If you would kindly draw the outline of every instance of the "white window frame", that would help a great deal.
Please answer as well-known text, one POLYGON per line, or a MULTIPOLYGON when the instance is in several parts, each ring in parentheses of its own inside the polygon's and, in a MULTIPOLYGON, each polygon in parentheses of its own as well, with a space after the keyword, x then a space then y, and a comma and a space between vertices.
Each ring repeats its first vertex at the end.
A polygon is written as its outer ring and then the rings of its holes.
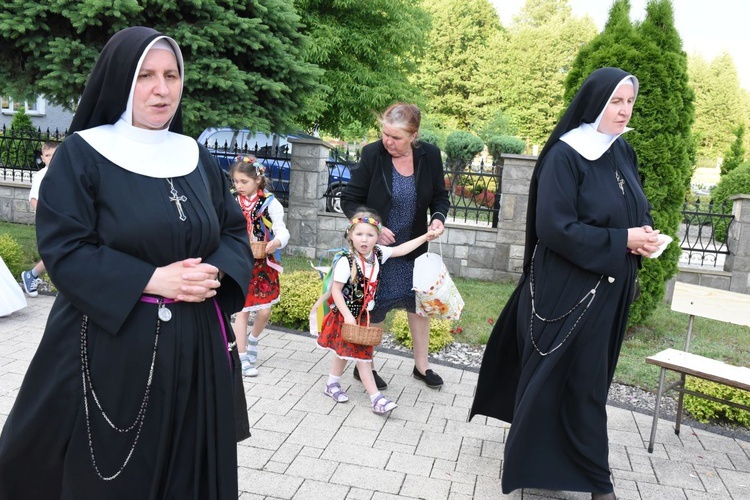
MULTIPOLYGON (((31 107, 29 101, 24 101, 24 109, 26 114, 30 116, 44 116, 46 113, 46 101, 43 97, 39 96, 36 100, 31 102, 31 107), (33 109, 35 105, 35 109, 33 109)), ((14 104, 13 99, 7 96, 2 96, 2 107, 0 112, 5 115, 11 115, 15 114, 14 104), (7 100, 7 106, 5 105, 7 100)))

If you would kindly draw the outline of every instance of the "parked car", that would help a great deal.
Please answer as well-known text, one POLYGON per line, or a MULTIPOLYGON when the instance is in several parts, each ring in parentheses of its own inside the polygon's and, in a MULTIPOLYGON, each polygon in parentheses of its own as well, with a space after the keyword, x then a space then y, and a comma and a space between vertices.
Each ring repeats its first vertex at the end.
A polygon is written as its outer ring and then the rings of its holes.
MULTIPOLYGON (((246 129, 224 128, 209 128, 203 131, 197 141, 205 145, 217 159, 222 168, 227 171, 238 154, 249 154, 259 159, 266 167, 267 186, 286 207, 288 201, 292 145, 287 138, 314 138, 306 134, 297 133, 286 136, 276 134, 254 133, 246 129)), ((327 163, 329 170, 328 185, 325 194, 327 211, 341 213, 340 195, 350 179, 351 169, 355 167, 356 163, 340 156, 336 150, 332 150, 327 163)))

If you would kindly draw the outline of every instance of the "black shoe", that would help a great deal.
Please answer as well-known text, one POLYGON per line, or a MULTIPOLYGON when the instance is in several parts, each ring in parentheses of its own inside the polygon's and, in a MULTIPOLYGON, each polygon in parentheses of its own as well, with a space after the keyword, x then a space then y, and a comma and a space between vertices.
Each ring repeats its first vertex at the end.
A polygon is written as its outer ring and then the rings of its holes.
MULTIPOLYGON (((388 385, 378 374, 375 370, 372 370, 373 377, 377 388, 380 390, 386 389, 388 385)), ((361 381, 357 367, 355 366, 353 373, 354 380, 361 381)))
POLYGON ((434 371, 430 369, 426 370, 425 374, 420 373, 416 367, 413 368, 413 376, 418 379, 423 381, 429 387, 435 388, 443 385, 443 381, 441 377, 434 372, 434 371))

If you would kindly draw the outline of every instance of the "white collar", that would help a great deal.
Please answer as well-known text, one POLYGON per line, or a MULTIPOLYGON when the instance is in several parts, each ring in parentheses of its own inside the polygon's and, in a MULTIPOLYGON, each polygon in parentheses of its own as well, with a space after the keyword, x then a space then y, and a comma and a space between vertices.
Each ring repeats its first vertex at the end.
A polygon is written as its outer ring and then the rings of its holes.
POLYGON ((159 130, 149 130, 131 126, 121 119, 113 125, 103 125, 77 132, 88 144, 103 156, 120 167, 133 173, 155 178, 167 178, 184 176, 193 171, 197 166, 199 155, 197 142, 190 137, 171 132, 167 129, 159 130))
MULTIPOLYGON (((608 150, 611 145, 621 134, 610 135, 601 133, 596 130, 592 124, 584 123, 578 127, 567 132, 560 137, 560 140, 568 144, 577 152, 586 159, 590 161, 597 160, 608 150)), ((623 132, 624 133, 633 129, 626 127, 623 132)))

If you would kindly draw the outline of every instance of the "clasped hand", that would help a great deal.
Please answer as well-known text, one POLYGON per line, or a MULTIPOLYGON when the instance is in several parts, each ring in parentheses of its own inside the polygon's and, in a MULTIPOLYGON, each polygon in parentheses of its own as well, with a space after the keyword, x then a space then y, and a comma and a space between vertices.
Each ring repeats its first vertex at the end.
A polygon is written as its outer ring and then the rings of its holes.
POLYGON ((648 257, 659 249, 658 236, 660 232, 647 225, 643 225, 645 226, 629 228, 628 233, 627 247, 630 252, 636 254, 646 257, 648 257))
POLYGON ((216 289, 220 286, 219 275, 219 269, 212 265, 202 262, 201 258, 191 258, 180 261, 165 266, 156 268, 143 293, 151 294, 186 302, 201 302, 216 295, 216 289))

